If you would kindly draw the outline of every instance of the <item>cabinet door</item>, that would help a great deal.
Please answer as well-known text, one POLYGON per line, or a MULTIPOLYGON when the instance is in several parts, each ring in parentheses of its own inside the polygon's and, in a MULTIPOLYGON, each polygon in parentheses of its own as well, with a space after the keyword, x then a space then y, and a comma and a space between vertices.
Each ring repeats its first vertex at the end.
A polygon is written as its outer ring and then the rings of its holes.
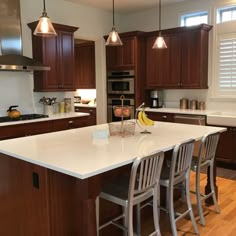
POLYGON ((220 136, 219 142, 217 148, 216 155, 216 159, 220 161, 227 162, 231 162, 233 155, 234 157, 235 152, 233 152, 234 148, 234 146, 236 143, 234 139, 235 139, 234 132, 233 133, 233 128, 230 128, 228 127, 226 132, 221 133, 220 136))
MULTIPOLYGON (((51 70, 42 72, 45 79, 43 80, 44 82, 44 87, 48 89, 58 89, 60 84, 61 84, 60 77, 58 77, 58 72, 60 69, 59 61, 58 46, 59 46, 57 37, 49 37, 44 39, 43 40, 43 54, 44 60, 43 58, 45 65, 50 65, 50 69, 51 70)), ((38 78, 41 79, 42 81, 42 78, 38 78)))
POLYGON ((87 43, 79 44, 75 46, 75 75, 76 87, 80 89, 85 88, 96 88, 95 81, 95 46, 94 42, 90 42, 92 43, 87 43))
POLYGON ((182 54, 181 63, 181 87, 184 88, 204 88, 204 87, 206 83, 202 84, 203 79, 207 81, 207 69, 205 68, 208 64, 207 59, 204 64, 202 61, 203 57, 207 58, 208 52, 208 48, 203 49, 202 47, 204 44, 203 39, 201 36, 202 34, 200 30, 196 31, 191 31, 187 32, 187 31, 182 33, 182 43, 181 50, 182 54), (204 56, 202 55, 204 52, 204 56))
POLYGON ((154 43, 156 39, 156 35, 147 39, 146 48, 146 59, 147 63, 146 69, 147 81, 146 88, 175 88, 179 86, 180 80, 180 44, 181 40, 178 35, 168 35, 164 37, 167 47, 166 49, 152 49, 154 43))
POLYGON ((122 40, 123 44, 122 53, 122 65, 125 66, 134 66, 135 64, 135 38, 133 37, 131 38, 123 38, 122 40))
POLYGON ((74 40, 73 33, 64 31, 60 31, 58 32, 59 50, 59 63, 60 67, 58 76, 60 76, 60 83, 61 81, 60 87, 64 90, 75 90, 74 68, 74 40))
POLYGON ((106 55, 107 69, 115 69, 121 67, 131 67, 135 65, 135 37, 126 37, 122 38, 121 36, 121 38, 123 45, 121 46, 114 47, 110 46, 106 47, 106 55))

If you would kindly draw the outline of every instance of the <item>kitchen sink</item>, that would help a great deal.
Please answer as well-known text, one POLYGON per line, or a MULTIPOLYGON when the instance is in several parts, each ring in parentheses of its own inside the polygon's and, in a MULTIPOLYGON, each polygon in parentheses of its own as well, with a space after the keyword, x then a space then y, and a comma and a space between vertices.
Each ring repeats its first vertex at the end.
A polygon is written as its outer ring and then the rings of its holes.
POLYGON ((213 125, 217 125, 228 126, 236 127, 236 112, 215 112, 207 115, 207 124, 213 125))

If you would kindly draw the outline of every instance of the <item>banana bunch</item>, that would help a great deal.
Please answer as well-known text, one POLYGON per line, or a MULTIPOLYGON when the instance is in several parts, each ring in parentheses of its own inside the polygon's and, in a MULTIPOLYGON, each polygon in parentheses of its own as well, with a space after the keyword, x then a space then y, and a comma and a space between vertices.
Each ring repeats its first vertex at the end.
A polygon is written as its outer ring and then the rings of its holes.
POLYGON ((147 115, 146 115, 144 110, 142 110, 138 112, 138 120, 141 125, 146 126, 152 126, 154 125, 154 121, 148 118, 147 115))

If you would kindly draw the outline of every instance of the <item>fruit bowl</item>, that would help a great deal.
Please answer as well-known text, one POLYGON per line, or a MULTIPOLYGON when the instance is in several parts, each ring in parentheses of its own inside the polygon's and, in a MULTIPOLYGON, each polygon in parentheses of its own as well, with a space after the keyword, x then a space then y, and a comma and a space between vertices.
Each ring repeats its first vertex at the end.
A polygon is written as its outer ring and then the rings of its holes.
POLYGON ((129 106, 113 106, 114 116, 119 117, 129 117, 131 113, 131 107, 129 106))
POLYGON ((129 136, 134 135, 135 131, 135 122, 131 121, 125 121, 121 122, 117 122, 109 123, 109 130, 110 136, 129 136))

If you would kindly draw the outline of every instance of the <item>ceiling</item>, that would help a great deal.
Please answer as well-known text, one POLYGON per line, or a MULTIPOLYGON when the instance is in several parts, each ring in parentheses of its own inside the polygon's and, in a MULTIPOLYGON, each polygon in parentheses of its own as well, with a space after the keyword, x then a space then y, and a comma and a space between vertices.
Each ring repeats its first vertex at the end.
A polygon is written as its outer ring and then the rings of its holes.
MULTIPOLYGON (((159 1, 157 0, 116 0, 114 4, 115 6, 115 12, 123 13, 127 13, 144 10, 156 6, 158 6, 159 1)), ((109 11, 112 10, 112 0, 65 0, 71 2, 89 6, 109 11)), ((197 1, 195 0, 162 0, 161 4, 163 5, 170 4, 187 1, 197 1)))

